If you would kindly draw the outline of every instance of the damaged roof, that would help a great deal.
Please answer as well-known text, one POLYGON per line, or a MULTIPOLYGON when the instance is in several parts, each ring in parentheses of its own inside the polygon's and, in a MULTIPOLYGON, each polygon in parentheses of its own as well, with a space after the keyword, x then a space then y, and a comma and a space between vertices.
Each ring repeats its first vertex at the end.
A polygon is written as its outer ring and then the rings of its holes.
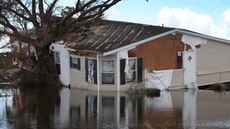
POLYGON ((86 31, 84 35, 78 36, 76 36, 76 39, 72 43, 67 45, 67 47, 72 48, 78 50, 94 51, 99 52, 107 52, 118 48, 123 47, 142 40, 173 30, 174 28, 170 28, 157 26, 147 25, 132 23, 125 22, 115 21, 102 20, 99 24, 92 26, 86 31))

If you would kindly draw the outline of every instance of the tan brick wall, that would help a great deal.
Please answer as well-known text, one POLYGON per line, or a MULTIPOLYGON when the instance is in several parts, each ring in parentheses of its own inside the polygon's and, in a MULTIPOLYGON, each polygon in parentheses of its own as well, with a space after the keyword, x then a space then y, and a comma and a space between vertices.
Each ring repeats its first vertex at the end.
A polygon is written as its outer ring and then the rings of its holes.
POLYGON ((181 41, 181 35, 177 34, 178 35, 171 35, 165 36, 156 40, 151 41, 138 46, 134 49, 129 51, 129 55, 132 56, 142 57, 143 58, 144 68, 146 68, 156 70, 175 69, 179 68, 178 67, 177 58, 177 53, 184 50, 184 45, 181 41))

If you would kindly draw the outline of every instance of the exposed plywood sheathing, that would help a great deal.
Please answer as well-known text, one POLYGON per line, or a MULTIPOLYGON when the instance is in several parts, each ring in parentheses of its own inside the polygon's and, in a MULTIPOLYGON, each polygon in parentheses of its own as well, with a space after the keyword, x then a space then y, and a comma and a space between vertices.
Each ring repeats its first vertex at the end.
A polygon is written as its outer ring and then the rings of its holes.
POLYGON ((184 49, 184 44, 180 41, 181 37, 179 34, 175 36, 173 35, 169 35, 153 41, 148 42, 144 44, 137 46, 136 48, 129 51, 129 55, 132 56, 142 57, 143 59, 144 67, 149 69, 156 70, 176 69, 179 68, 178 65, 178 57, 177 53, 183 51, 184 49))
POLYGON ((76 36, 76 40, 74 42, 74 47, 72 44, 66 46, 73 49, 80 50, 78 51, 84 50, 102 52, 107 52, 139 41, 143 40, 147 38, 167 32, 174 29, 175 28, 168 28, 164 27, 147 25, 131 23, 124 22, 112 21, 102 20, 102 21, 91 27, 85 32, 85 35, 82 35, 76 36))

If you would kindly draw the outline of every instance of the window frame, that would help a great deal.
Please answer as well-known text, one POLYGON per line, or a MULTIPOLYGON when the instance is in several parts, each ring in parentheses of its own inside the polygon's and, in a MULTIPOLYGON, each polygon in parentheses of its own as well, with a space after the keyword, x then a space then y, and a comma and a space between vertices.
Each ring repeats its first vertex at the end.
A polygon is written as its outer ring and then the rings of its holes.
POLYGON ((101 84, 106 85, 115 84, 115 61, 112 59, 102 59, 101 62, 101 84), (113 71, 103 71, 103 61, 112 61, 113 63, 113 71), (103 83, 103 74, 113 74, 113 79, 114 81, 110 83, 103 83))
POLYGON ((81 58, 79 57, 74 56, 70 56, 71 60, 70 58, 70 68, 74 69, 81 70, 80 66, 81 64, 81 58), (78 62, 75 62, 76 60, 78 62), (74 59, 75 61, 73 61, 74 59))
MULTIPOLYGON (((127 59, 129 60, 127 61, 134 60, 135 60, 135 70, 130 70, 130 69, 127 71, 131 72, 135 72, 135 80, 131 81, 127 81, 127 74, 125 77, 125 83, 133 83, 137 82, 138 74, 138 69, 137 71, 138 63, 137 59, 139 58, 136 57, 131 57, 127 59)), ((129 66, 129 68, 130 68, 130 67, 129 66)))
MULTIPOLYGON (((94 58, 90 57, 85 57, 85 59, 87 59, 88 64, 86 65, 88 65, 86 70, 88 71, 87 77, 88 75, 87 80, 86 82, 91 84, 95 84, 97 83, 94 83, 98 81, 94 79, 94 76, 97 76, 97 74, 98 70, 95 75, 95 73, 93 75, 93 79, 94 81, 93 82, 89 81, 89 75, 90 77, 89 72, 89 64, 90 66, 89 62, 94 62, 94 60, 98 61, 94 58)), ((94 65, 94 69, 92 70, 97 69, 96 67, 95 69, 95 63, 94 65)), ((94 72, 96 71, 92 71, 94 72)))
POLYGON ((60 64, 60 52, 55 51, 53 52, 54 54, 54 63, 59 64, 60 64))
POLYGON ((56 51, 53 51, 53 53, 54 63, 58 74, 60 75, 61 73, 61 65, 60 56, 60 52, 56 51))

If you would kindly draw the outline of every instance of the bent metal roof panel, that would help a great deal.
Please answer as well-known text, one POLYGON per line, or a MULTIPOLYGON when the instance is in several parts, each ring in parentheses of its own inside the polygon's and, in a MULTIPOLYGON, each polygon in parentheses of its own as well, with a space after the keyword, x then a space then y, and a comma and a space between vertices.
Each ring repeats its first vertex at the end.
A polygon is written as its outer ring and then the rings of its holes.
POLYGON ((99 24, 96 25, 91 27, 86 31, 84 36, 77 36, 73 43, 70 44, 72 45, 68 45, 66 46, 77 50, 83 50, 101 52, 106 52, 137 42, 145 39, 154 36, 173 30, 175 28, 170 28, 157 26, 147 25, 132 23, 125 22, 113 21, 102 20, 99 24))

